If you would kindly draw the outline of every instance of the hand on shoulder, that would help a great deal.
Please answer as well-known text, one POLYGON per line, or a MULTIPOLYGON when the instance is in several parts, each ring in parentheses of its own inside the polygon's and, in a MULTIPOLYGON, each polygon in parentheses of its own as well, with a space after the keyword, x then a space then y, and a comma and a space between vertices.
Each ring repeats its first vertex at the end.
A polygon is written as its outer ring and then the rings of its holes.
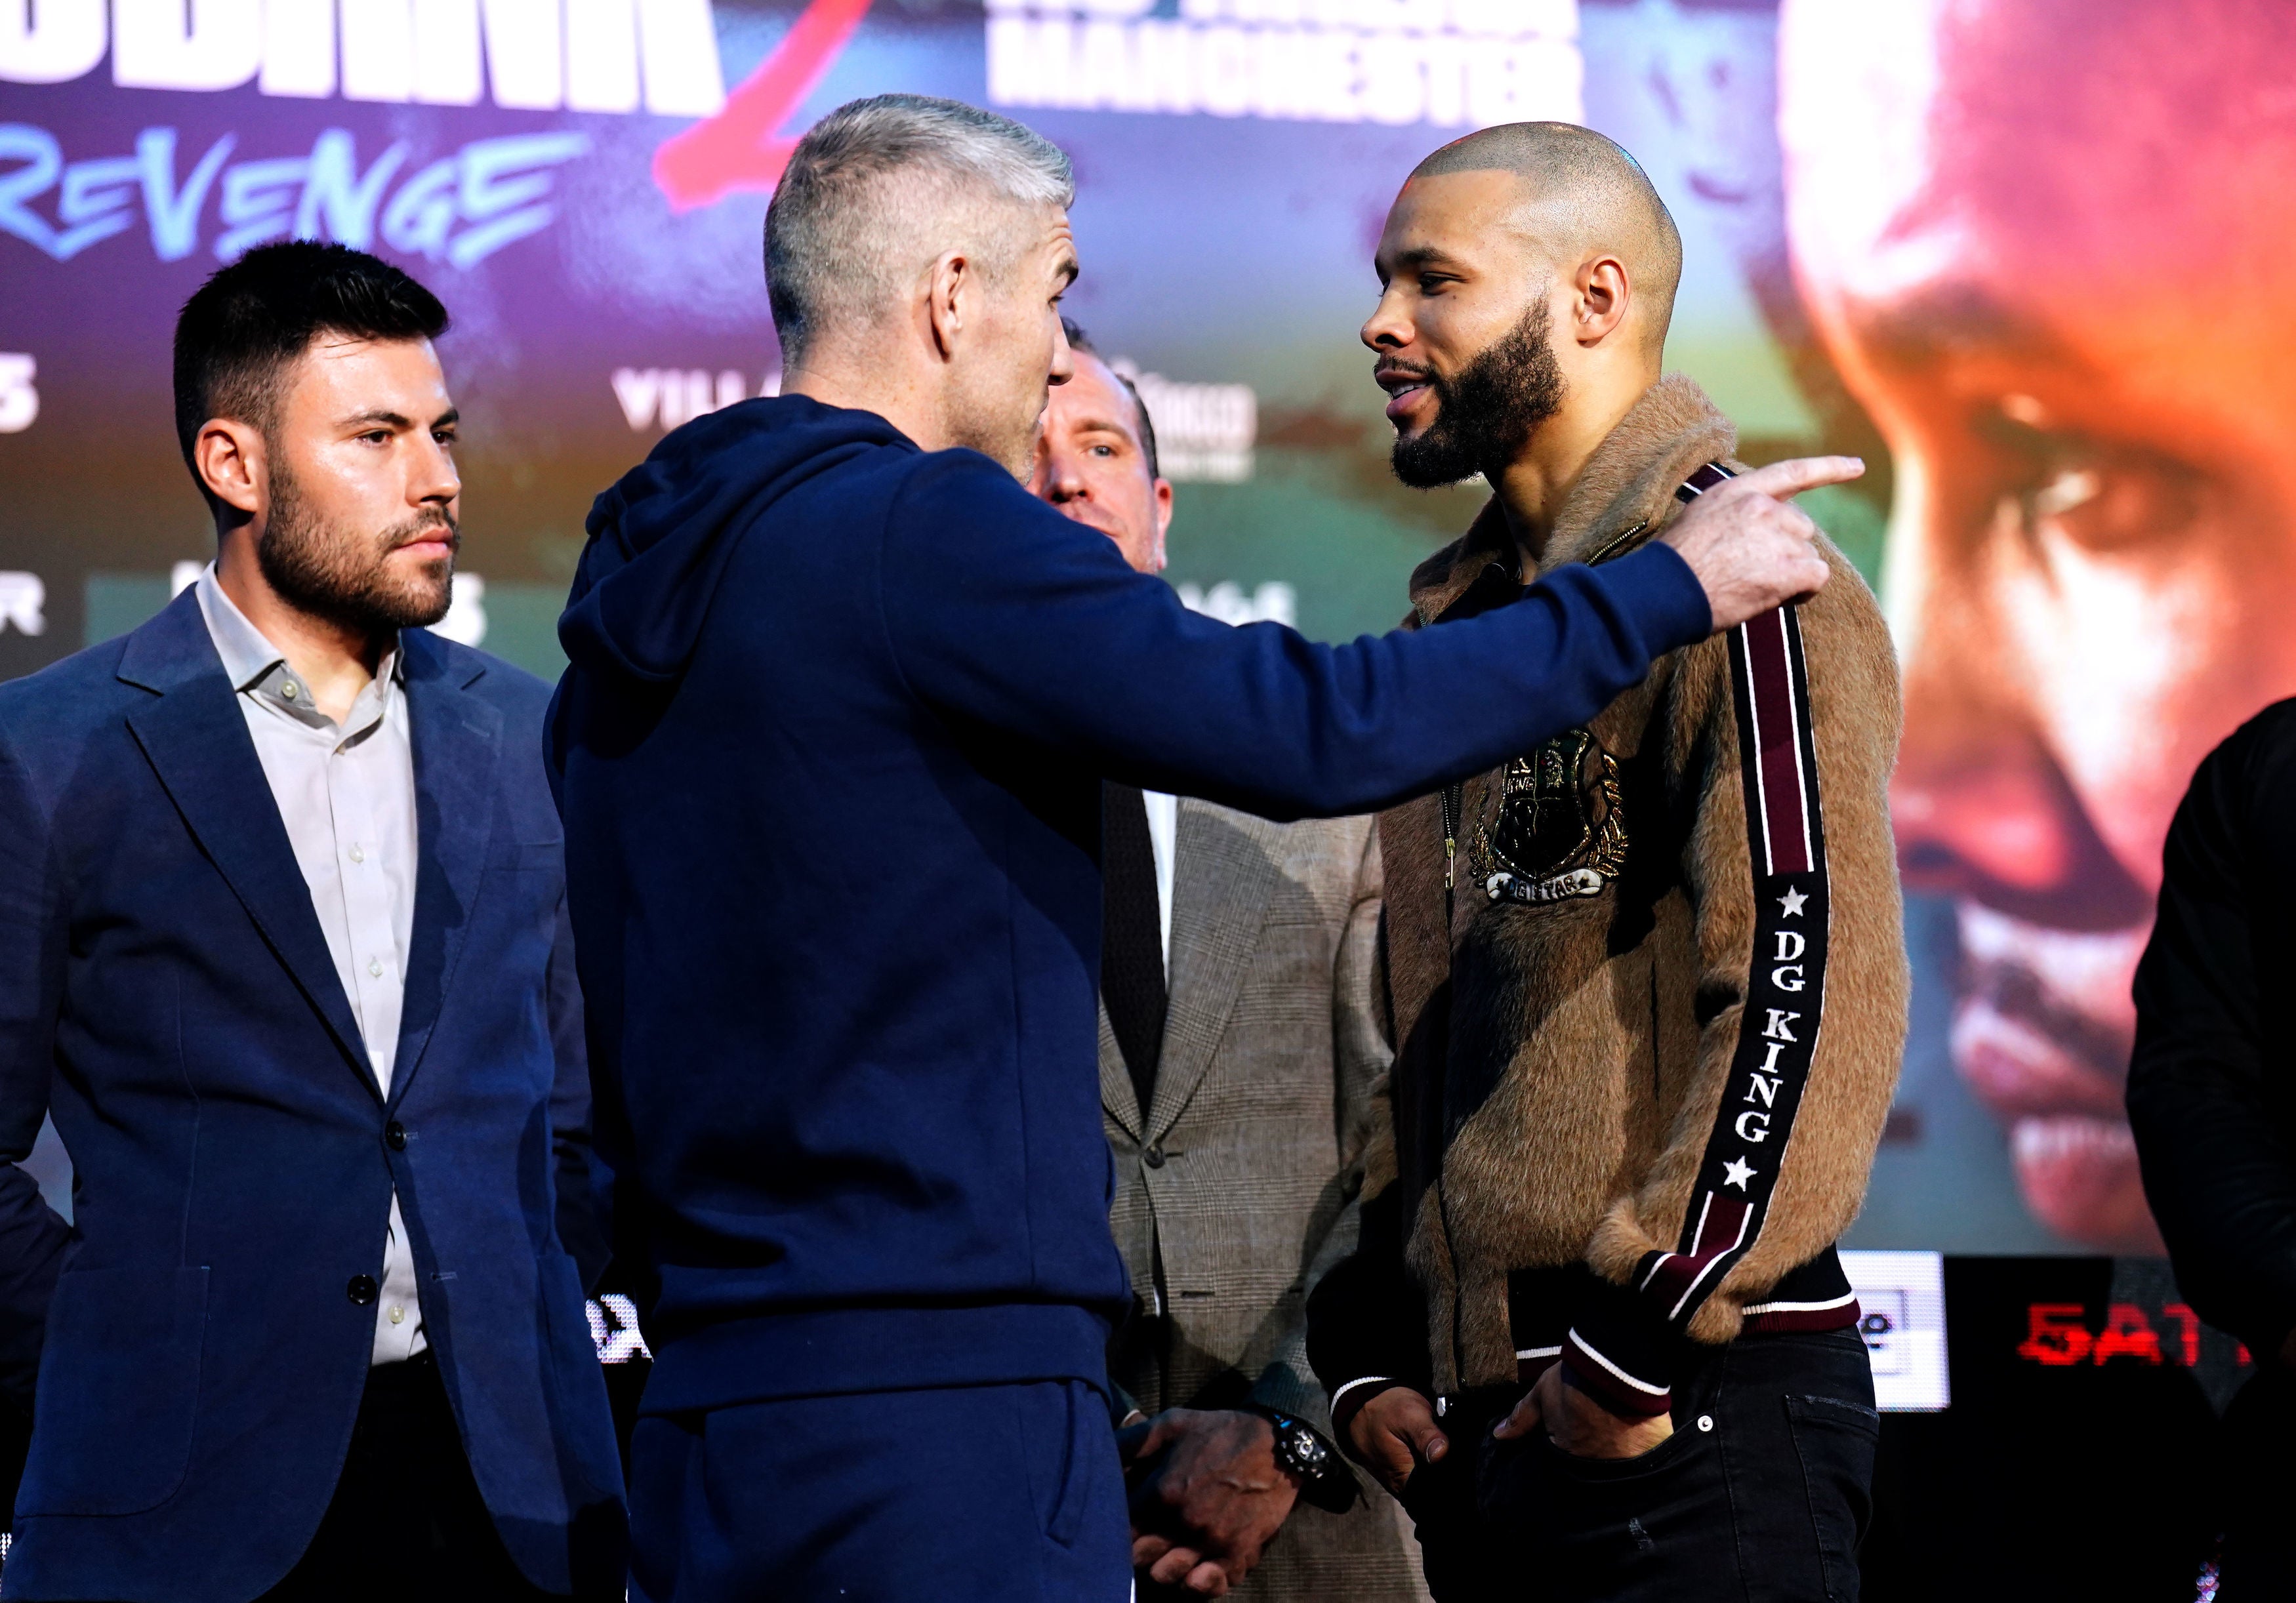
POLYGON ((1831 569, 1814 544, 1818 526, 1790 499, 1804 490, 1855 478, 1864 472, 1864 463, 1851 457, 1817 457, 1781 462, 1735 477, 1702 495, 1660 536, 1688 563, 1706 593, 1716 632, 1727 629, 1824 587, 1831 569))

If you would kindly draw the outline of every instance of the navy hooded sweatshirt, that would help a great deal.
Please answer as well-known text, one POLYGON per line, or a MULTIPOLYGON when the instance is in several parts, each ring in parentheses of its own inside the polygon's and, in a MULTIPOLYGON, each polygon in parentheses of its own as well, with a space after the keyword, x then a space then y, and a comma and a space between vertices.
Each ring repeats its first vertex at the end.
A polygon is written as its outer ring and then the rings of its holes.
POLYGON ((1101 777, 1287 818, 1366 813, 1485 769, 1587 719, 1710 624, 1702 587, 1670 548, 1552 573, 1511 604, 1443 628, 1324 647, 1275 624, 1233 627, 1185 610, 1167 584, 1131 571, 1111 539, 1034 500, 989 458, 964 449, 925 454, 878 415, 786 397, 746 402, 685 425, 597 502, 561 636, 571 661, 554 706, 551 762, 566 826, 566 871, 589 1021, 599 1155, 614 1172, 617 1248, 636 1277, 656 1364, 644 1406, 662 1413, 798 1394, 1063 1378, 1103 1381, 1103 1342, 1130 1294, 1106 1219, 1113 1177, 1097 1105, 1101 777))

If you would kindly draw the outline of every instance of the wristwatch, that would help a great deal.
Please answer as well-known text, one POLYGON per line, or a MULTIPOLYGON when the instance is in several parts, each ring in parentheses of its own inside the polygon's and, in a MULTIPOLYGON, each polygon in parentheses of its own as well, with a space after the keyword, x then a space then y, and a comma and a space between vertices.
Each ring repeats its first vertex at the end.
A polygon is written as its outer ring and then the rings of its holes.
POLYGON ((1306 1422, 1274 1408, 1250 1403, 1248 1410, 1267 1419, 1274 1431, 1274 1456, 1277 1465, 1299 1481, 1300 1497, 1313 1506, 1338 1514, 1353 1506, 1360 1492, 1354 1477, 1323 1436, 1306 1422))

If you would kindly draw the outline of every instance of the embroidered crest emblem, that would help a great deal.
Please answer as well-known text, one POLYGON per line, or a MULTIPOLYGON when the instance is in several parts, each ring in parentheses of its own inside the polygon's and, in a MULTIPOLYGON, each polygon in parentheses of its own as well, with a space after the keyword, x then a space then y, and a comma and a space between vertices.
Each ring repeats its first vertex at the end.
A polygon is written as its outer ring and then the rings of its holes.
POLYGON ((1617 762, 1581 727, 1555 737, 1505 766, 1496 815, 1478 832, 1487 893, 1491 900, 1538 905, 1595 896, 1624 869, 1628 847, 1617 762))

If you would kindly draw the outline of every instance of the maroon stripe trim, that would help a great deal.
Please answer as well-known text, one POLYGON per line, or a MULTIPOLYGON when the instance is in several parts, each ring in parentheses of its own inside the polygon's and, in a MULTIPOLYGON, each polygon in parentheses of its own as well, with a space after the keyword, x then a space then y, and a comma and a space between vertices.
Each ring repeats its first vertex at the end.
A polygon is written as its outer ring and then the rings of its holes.
POLYGON ((1759 800, 1769 874, 1808 872, 1811 861, 1806 778, 1802 771, 1799 720, 1784 613, 1777 609, 1741 626, 1752 696, 1758 766, 1759 800))
POLYGON ((1734 476, 1732 471, 1718 462, 1709 462, 1696 470, 1677 488, 1677 500, 1687 503, 1734 476))
POLYGON ((1745 1201, 1718 1196, 1710 1191, 1701 1199, 1695 1239, 1690 1252, 1662 1255, 1645 1276, 1642 1289, 1656 1296, 1668 1319, 1675 1318, 1717 1261, 1740 1246, 1746 1235, 1751 1206, 1745 1201))

